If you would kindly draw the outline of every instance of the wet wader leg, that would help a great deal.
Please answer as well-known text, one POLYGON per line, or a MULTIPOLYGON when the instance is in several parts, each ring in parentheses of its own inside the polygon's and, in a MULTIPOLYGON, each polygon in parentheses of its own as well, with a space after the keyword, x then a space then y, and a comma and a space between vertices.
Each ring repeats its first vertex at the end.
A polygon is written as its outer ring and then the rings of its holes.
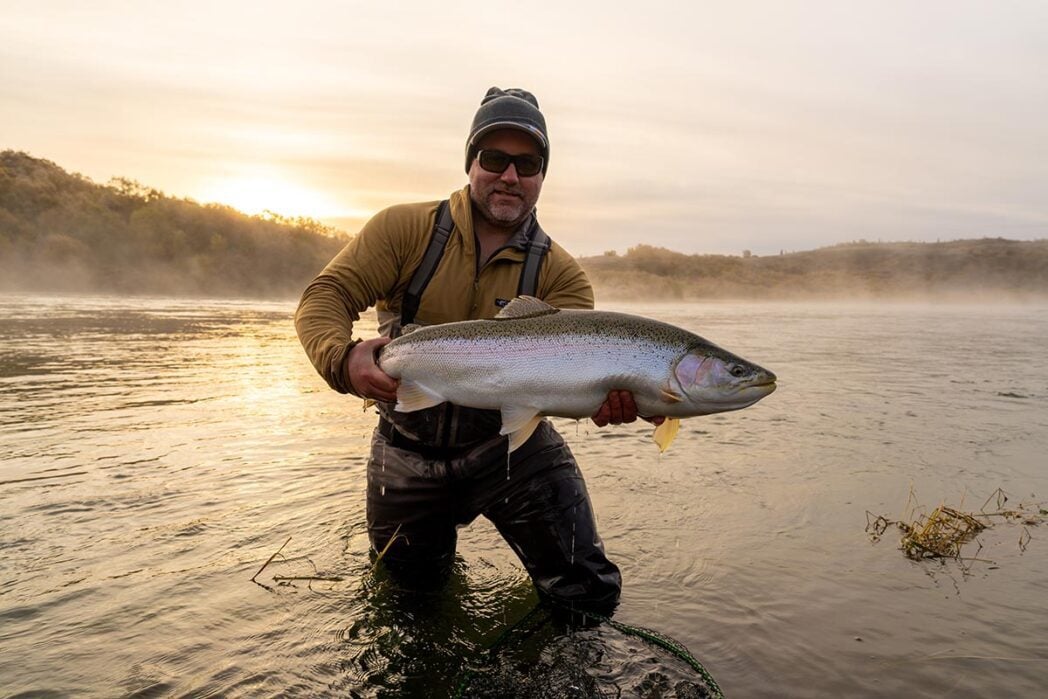
POLYGON ((485 507, 484 513, 495 525, 517 554, 528 571, 541 596, 551 598, 557 603, 603 614, 611 613, 617 603, 621 588, 621 577, 618 569, 606 556, 598 533, 587 488, 573 457, 560 436, 547 422, 543 422, 532 438, 515 453, 511 468, 511 480, 507 482, 503 470, 497 498, 485 507))
POLYGON ((397 583, 404 587, 420 590, 434 589, 445 582, 453 563, 457 538, 453 508, 454 498, 442 463, 425 459, 416 453, 395 447, 377 430, 373 436, 371 455, 368 465, 367 508, 368 532, 373 552, 381 552, 399 527, 396 538, 382 558, 382 563, 397 583))

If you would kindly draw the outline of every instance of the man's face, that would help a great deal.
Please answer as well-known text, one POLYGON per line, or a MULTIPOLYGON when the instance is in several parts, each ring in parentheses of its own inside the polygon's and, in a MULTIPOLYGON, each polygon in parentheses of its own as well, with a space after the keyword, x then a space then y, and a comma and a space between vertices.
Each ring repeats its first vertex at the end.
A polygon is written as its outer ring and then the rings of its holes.
MULTIPOLYGON (((475 157, 468 170, 472 201, 482 217, 491 225, 501 228, 513 229, 520 225, 535 206, 541 190, 543 176, 541 172, 531 177, 520 177, 512 163, 501 173, 488 172, 481 167, 475 157)), ((541 155, 539 144, 524 132, 513 129, 500 129, 484 136, 478 144, 480 150, 497 150, 512 155, 528 154, 541 155)))

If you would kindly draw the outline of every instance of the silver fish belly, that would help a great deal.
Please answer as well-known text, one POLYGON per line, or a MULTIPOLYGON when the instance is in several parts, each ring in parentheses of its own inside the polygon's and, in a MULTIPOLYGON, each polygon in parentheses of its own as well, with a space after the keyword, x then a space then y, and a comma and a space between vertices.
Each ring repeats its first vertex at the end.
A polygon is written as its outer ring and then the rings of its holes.
POLYGON ((655 435, 661 449, 668 447, 680 418, 738 409, 752 404, 775 390, 775 375, 679 327, 639 316, 603 311, 559 310, 529 296, 513 300, 495 319, 470 321, 407 329, 406 333, 383 348, 379 367, 399 381, 397 411, 412 412, 445 402, 471 407, 502 411, 502 434, 510 434, 510 452, 526 442, 543 416, 582 418, 595 414, 611 389, 631 390, 641 415, 669 417, 655 435))

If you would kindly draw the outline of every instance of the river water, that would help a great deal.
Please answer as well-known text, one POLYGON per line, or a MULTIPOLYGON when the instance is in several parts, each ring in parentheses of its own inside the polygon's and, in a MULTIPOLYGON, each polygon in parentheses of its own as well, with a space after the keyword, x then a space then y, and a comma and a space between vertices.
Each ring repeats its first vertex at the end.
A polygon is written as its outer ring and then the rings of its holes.
MULTIPOLYGON (((535 604, 529 581, 511 551, 483 519, 460 532, 460 559, 450 584, 420 607, 406 602, 370 561, 364 522, 365 462, 373 418, 356 399, 331 392, 309 366, 292 329, 293 304, 249 301, 45 297, 0 296, 0 695, 66 696, 449 695, 459 672, 535 604), (281 581, 274 576, 339 578, 321 581, 281 581), (252 583, 252 577, 284 542, 283 550, 252 583)), ((1035 512, 1048 501, 1048 307, 717 303, 614 306, 684 326, 778 373, 780 390, 745 411, 688 420, 670 451, 659 457, 645 424, 598 429, 588 422, 554 420, 575 451, 588 484, 609 555, 623 570, 624 592, 616 620, 657 630, 688 646, 730 697, 1042 696, 1048 683, 1048 524, 1001 521, 964 550, 975 561, 913 562, 901 553, 894 528, 875 544, 865 531, 868 511, 899 519, 912 495, 927 510, 942 503, 977 511, 997 488, 1035 512)), ((612 651, 635 655, 613 683, 624 696, 639 696, 651 650, 635 640, 612 651)), ((363 322, 359 334, 373 334, 374 319, 363 322)))

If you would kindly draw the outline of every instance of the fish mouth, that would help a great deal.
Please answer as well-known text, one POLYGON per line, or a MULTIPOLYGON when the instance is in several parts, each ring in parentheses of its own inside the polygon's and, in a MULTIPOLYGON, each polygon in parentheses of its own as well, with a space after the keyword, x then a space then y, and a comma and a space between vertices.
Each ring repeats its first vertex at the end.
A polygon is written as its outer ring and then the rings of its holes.
POLYGON ((751 405, 756 402, 769 395, 776 390, 777 384, 775 378, 758 383, 751 384, 740 388, 736 394, 738 398, 745 402, 746 406, 751 405))
POLYGON ((766 388, 769 393, 775 390, 777 386, 777 376, 772 372, 765 370, 761 370, 755 380, 748 388, 766 388))

